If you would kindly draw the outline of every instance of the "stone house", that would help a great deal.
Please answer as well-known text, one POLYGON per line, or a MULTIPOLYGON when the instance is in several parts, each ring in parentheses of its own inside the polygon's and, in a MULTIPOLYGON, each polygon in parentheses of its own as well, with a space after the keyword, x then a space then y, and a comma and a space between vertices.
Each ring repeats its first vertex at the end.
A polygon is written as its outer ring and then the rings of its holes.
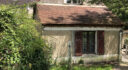
POLYGON ((74 1, 76 0, 40 0, 36 7, 36 11, 35 16, 36 14, 36 19, 40 21, 41 22, 43 27, 42 32, 42 36, 48 44, 50 46, 52 46, 53 52, 52 57, 60 61, 63 60, 67 60, 69 53, 68 53, 71 48, 72 62, 76 63, 80 60, 82 59, 85 63, 90 62, 94 62, 111 61, 115 61, 119 59, 120 53, 120 48, 121 44, 120 39, 121 41, 121 36, 120 32, 122 31, 123 23, 118 17, 113 14, 112 13, 108 8, 100 4, 100 5, 93 4, 93 5, 86 3, 88 2, 82 3, 85 5, 78 5, 80 4, 80 0, 74 1), (68 47, 69 42, 71 47, 68 47))

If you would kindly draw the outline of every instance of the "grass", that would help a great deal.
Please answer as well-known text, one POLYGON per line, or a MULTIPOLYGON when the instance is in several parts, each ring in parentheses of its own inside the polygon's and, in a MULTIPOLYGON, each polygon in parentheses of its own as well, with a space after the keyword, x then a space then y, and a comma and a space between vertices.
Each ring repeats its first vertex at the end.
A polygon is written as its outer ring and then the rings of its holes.
MULTIPOLYGON (((100 65, 96 65, 88 66, 78 65, 74 65, 73 67, 72 65, 72 70, 112 70, 112 66, 110 65, 102 65, 104 66, 100 65)), ((69 66, 63 65, 59 66, 52 66, 50 70, 68 70, 67 67, 69 66)))

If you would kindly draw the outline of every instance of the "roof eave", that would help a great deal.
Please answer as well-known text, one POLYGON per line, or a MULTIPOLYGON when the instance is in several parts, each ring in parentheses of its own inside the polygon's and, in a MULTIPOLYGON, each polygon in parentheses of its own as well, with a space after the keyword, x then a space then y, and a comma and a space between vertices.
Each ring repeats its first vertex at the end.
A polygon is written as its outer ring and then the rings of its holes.
POLYGON ((124 24, 42 24, 43 26, 48 27, 122 27, 127 25, 124 24))

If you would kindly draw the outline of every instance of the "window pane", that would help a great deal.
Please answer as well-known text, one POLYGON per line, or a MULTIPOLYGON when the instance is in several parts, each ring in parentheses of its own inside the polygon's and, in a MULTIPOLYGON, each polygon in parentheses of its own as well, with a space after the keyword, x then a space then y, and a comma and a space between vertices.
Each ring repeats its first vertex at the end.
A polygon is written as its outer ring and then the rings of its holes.
POLYGON ((87 32, 83 32, 83 53, 86 53, 87 51, 87 32))
POLYGON ((67 0, 67 3, 71 3, 71 0, 67 0))
POLYGON ((89 32, 88 30, 87 32, 83 32, 83 42, 82 40, 83 44, 83 49, 82 50, 83 54, 88 53, 95 53, 95 32, 91 31, 89 32))
POLYGON ((89 32, 89 52, 91 53, 95 53, 95 32, 89 32))
POLYGON ((76 3, 80 3, 80 0, 73 0, 67 0, 67 3, 71 3, 71 2, 72 1, 72 3, 76 3))

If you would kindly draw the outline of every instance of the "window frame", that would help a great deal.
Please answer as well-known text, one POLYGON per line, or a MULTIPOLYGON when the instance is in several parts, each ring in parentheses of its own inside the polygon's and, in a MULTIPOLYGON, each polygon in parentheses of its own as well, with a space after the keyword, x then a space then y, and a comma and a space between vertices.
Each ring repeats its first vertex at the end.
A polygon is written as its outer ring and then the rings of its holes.
MULTIPOLYGON (((72 42, 73 42, 73 45, 72 46, 73 46, 73 55, 75 55, 75 53, 76 52, 75 49, 77 48, 75 47, 75 33, 76 31, 72 31, 72 42)), ((94 54, 98 54, 98 50, 97 50, 98 47, 97 47, 97 43, 99 43, 97 41, 99 41, 97 40, 97 31, 96 30, 93 30, 93 31, 95 31, 95 53, 94 54)), ((86 31, 83 31, 83 32, 86 32, 86 31)), ((83 52, 82 55, 84 55, 83 52)), ((88 53, 89 55, 90 53, 88 53)), ((91 30, 92 31, 92 30, 91 30)), ((83 49, 82 49, 83 50, 83 49)), ((86 53, 87 54, 87 53, 86 53)))

